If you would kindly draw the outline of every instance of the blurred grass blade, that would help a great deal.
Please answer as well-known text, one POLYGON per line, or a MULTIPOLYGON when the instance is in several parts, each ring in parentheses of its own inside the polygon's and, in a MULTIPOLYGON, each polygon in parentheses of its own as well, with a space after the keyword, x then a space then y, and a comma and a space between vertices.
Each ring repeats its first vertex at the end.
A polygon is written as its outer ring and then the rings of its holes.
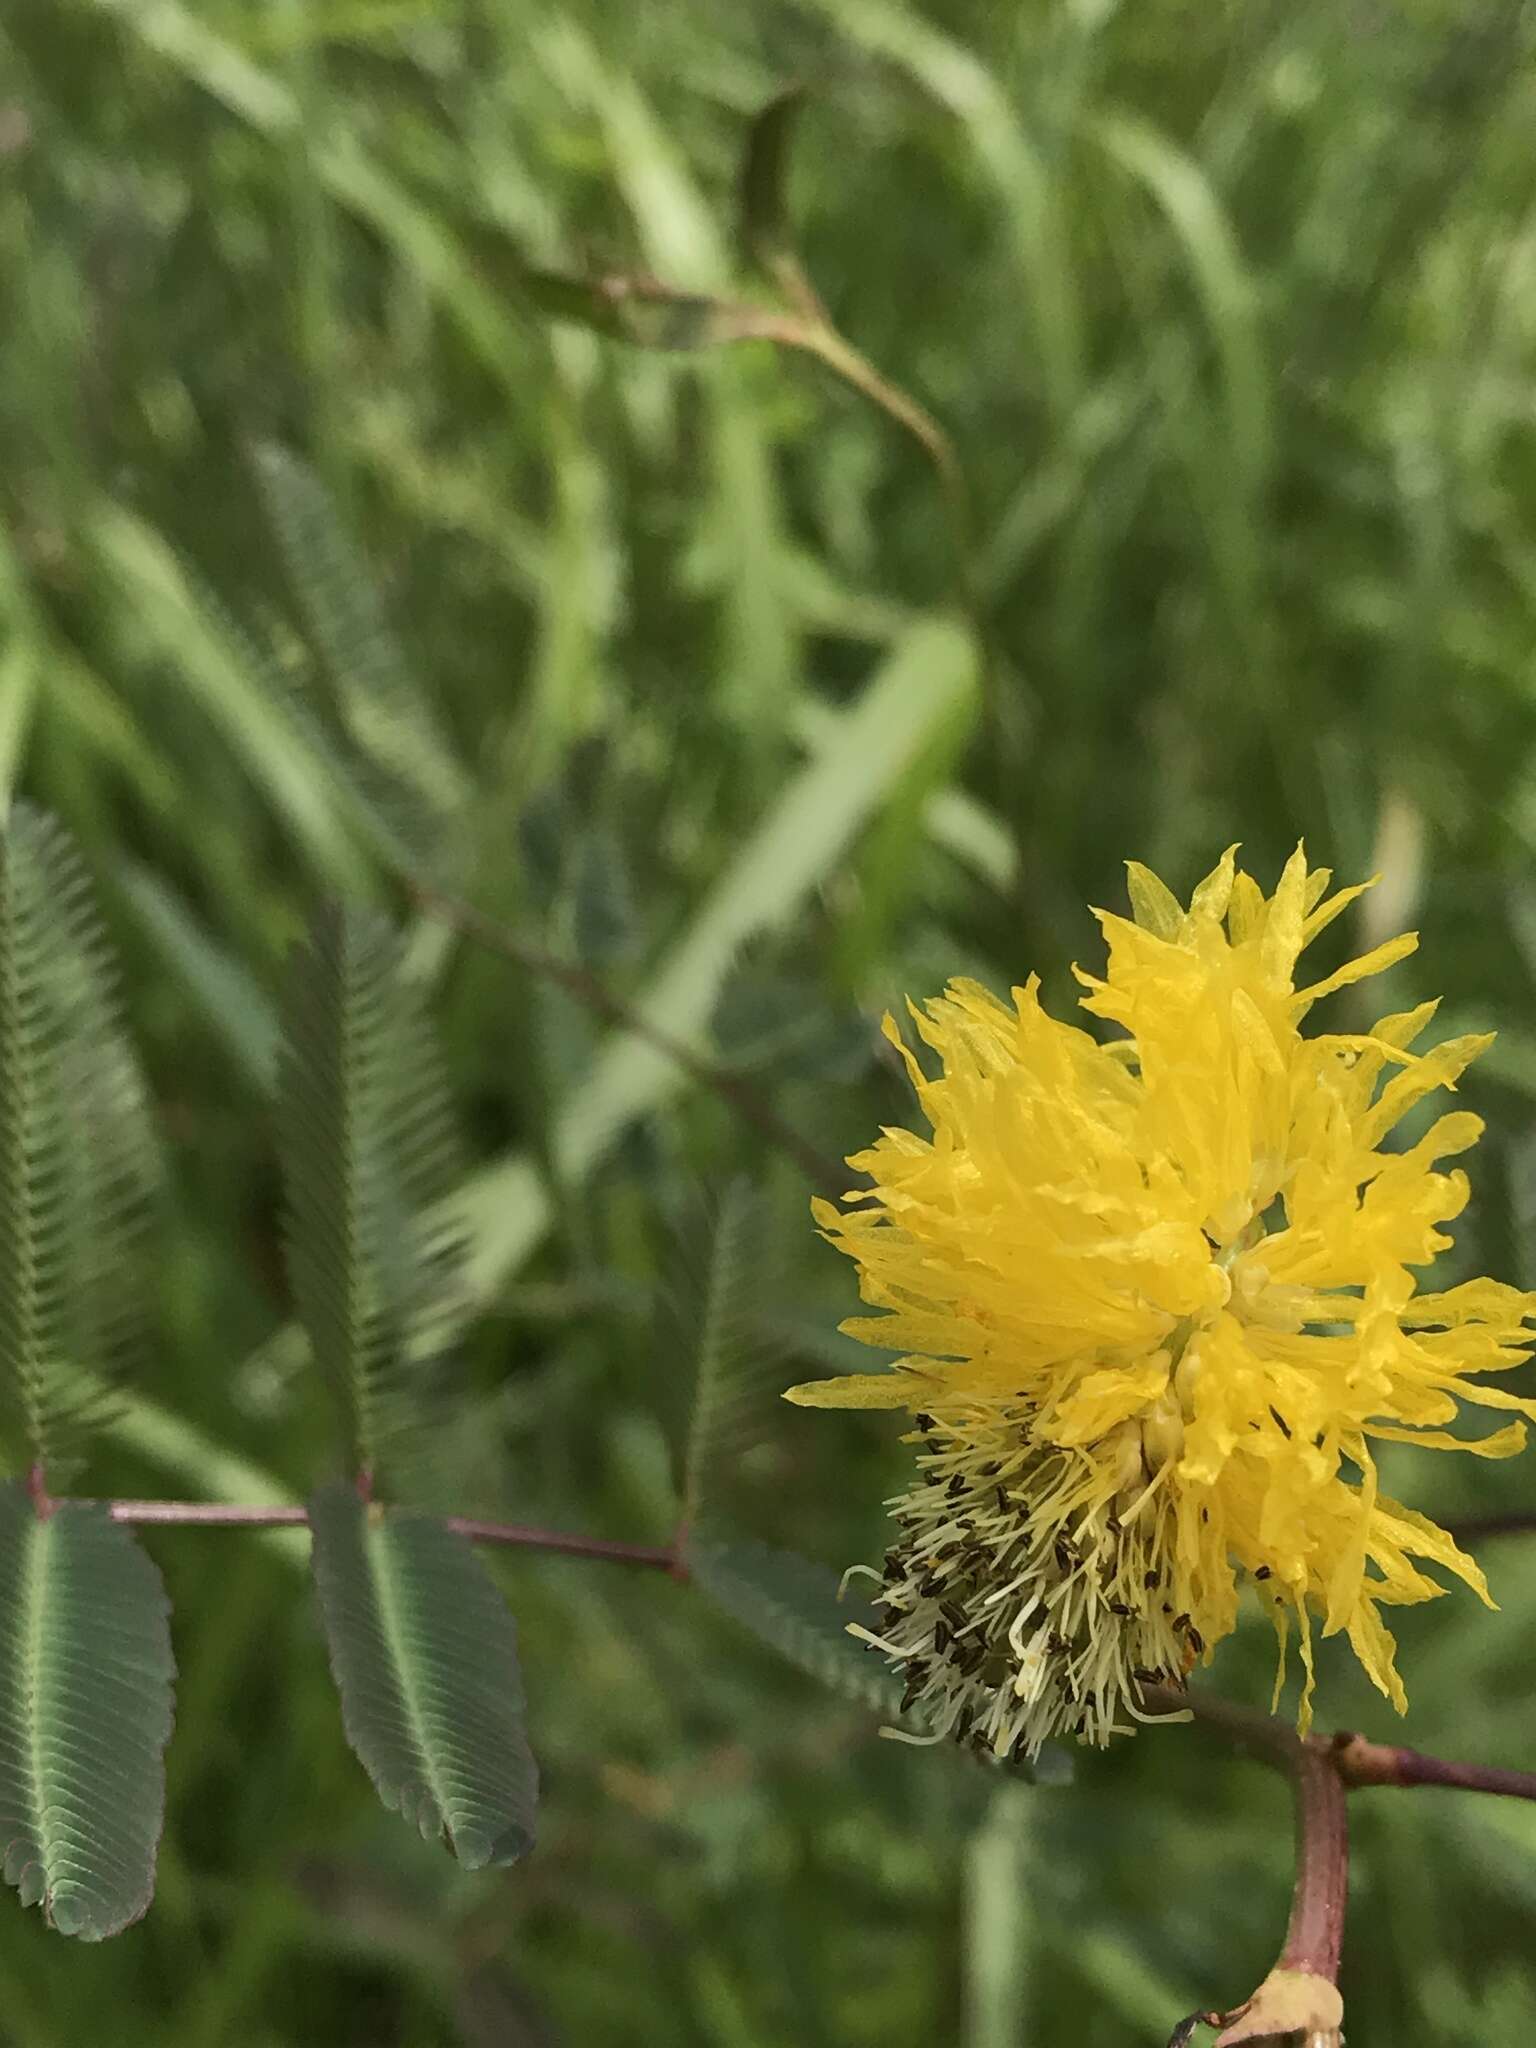
POLYGON ((0 652, 0 816, 8 805, 30 730, 41 674, 41 659, 34 641, 24 633, 13 633, 0 652))
MULTIPOLYGON (((734 958, 752 935, 783 925, 816 886, 837 869, 848 847, 900 781, 908 765, 974 696, 974 644, 958 622, 929 617, 904 635, 851 710, 843 714, 814 757, 798 770, 718 879, 681 938, 637 997, 633 1007, 672 1037, 696 1040, 705 1027, 734 958)), ((583 1172, 627 1123, 675 1093, 679 1080, 675 1068, 651 1046, 623 1035, 605 1045, 586 1084, 561 1121, 557 1146, 566 1169, 583 1172)))
POLYGON ((122 896, 164 969, 185 989, 247 1081, 263 1097, 271 1094, 275 1088, 279 1027, 274 1007, 249 971, 204 929, 185 900, 153 871, 125 861, 116 879, 122 896))
POLYGON ((972 50, 908 8, 883 0, 815 0, 818 11, 829 17, 841 35, 900 66, 934 100, 960 122, 1005 205, 1024 284, 1042 390, 1057 426, 1065 426, 1084 396, 1083 313, 1054 168, 1035 145, 1000 82, 972 50))
POLYGON ((537 1774, 524 1731, 524 1703, 513 1619, 469 1543, 427 1516, 367 1507, 352 1488, 336 1485, 318 1491, 310 1502, 314 1576, 347 1736, 384 1802, 430 1839, 444 1833, 457 1859, 468 1869, 514 1862, 533 1845, 537 1774))
MULTIPOLYGON (((734 961, 752 935, 785 925, 812 891, 838 868, 847 848, 900 781, 908 765, 975 695, 975 645, 958 621, 923 616, 900 638, 853 708, 828 721, 813 757, 795 773, 710 891, 686 930, 633 1001, 632 1008, 670 1037, 698 1042, 734 961)), ((675 1063, 627 1033, 606 1040, 587 1078, 560 1111, 553 1145, 562 1176, 578 1184, 633 1122, 673 1099, 686 1084, 675 1063)), ((534 1248, 550 1220, 549 1198, 529 1157, 515 1153, 478 1172, 455 1199, 451 1211, 464 1227, 469 1251, 469 1298, 484 1304, 534 1248)))
POLYGON ((401 975, 399 944, 382 918, 333 906, 320 913, 291 970, 280 1061, 279 1125, 286 1200, 285 1246, 291 1285, 312 1352, 344 1415, 354 1472, 371 1473, 418 1434, 427 1420, 433 1366, 443 1350, 458 1291, 458 1246, 431 1214, 455 1179, 458 1157, 441 1062, 416 992, 401 975))
POLYGON ((184 689, 218 730, 286 821, 327 885, 340 891, 365 887, 368 868, 344 822, 334 785, 268 679, 256 672, 250 650, 193 590, 174 553, 161 536, 125 508, 103 502, 91 527, 100 562, 137 623, 171 664, 184 689))
POLYGON ((0 527, 0 818, 8 805, 24 753, 38 700, 43 660, 41 636, 21 571, 4 531, 0 527))
POLYGON ((5 1879, 60 1932, 93 1942, 115 1934, 143 1914, 150 1903, 164 1804, 163 1752, 171 1730, 173 1664, 166 1597, 156 1567, 101 1505, 69 1502, 40 1518, 24 1483, 0 1486, 0 1656, 8 1681, 0 1691, 0 1826, 5 1879))
POLYGON ((1014 1782, 994 1788, 981 1823, 972 1835, 962 1867, 966 1982, 964 2048, 1015 2048, 1026 2039, 1036 1912, 1032 1892, 1031 1818, 1037 1809, 1027 1790, 1014 1782))
POLYGON ((713 1531, 688 1537, 683 1554, 690 1579, 720 1607, 776 1651, 838 1693, 878 1711, 893 1722, 900 1716, 902 1685, 878 1652, 846 1633, 849 1621, 875 1626, 872 1608, 852 1592, 840 1601, 838 1575, 806 1558, 745 1537, 725 1537, 713 1531))
MULTIPOLYGON (((435 295, 502 391, 520 405, 527 403, 525 336, 440 217, 415 199, 405 186, 386 172, 351 135, 341 130, 317 140, 308 159, 325 188, 358 219, 373 228, 435 295)), ((129 31, 234 114, 281 147, 289 147, 303 118, 296 94, 176 0, 94 0, 98 10, 122 20, 129 31)))
POLYGON ((1227 458, 1245 496, 1255 498, 1266 482, 1270 458, 1269 380, 1259 333, 1257 296, 1231 228, 1202 169, 1152 125, 1132 115, 1106 112, 1090 120, 1087 131, 1113 161, 1143 185, 1172 227, 1202 305, 1221 374, 1227 458))
MULTIPOLYGON (((900 781, 908 765, 974 696, 975 646, 963 626, 947 618, 923 617, 902 636, 852 709, 828 721, 814 756, 796 772, 711 890, 686 930, 631 1005, 667 1036, 698 1042, 737 954, 754 934, 784 925, 813 890, 837 869, 849 845, 900 781)), ((560 1112, 553 1145, 562 1176, 577 1185, 634 1121, 671 1101, 686 1084, 675 1064, 629 1033, 606 1040, 587 1078, 560 1112)), ((548 1196, 530 1159, 518 1152, 477 1173, 452 1204, 469 1245, 469 1297, 486 1303, 534 1247, 551 1219, 548 1196)))
POLYGON ((0 1401, 20 1428, 27 1461, 49 1471, 71 1453, 80 1434, 100 1417, 110 1384, 127 1365, 141 1322, 144 1274, 139 1238, 157 1170, 142 1080, 119 1019, 113 967, 82 865, 61 826, 29 805, 16 805, 0 838, 0 1401))

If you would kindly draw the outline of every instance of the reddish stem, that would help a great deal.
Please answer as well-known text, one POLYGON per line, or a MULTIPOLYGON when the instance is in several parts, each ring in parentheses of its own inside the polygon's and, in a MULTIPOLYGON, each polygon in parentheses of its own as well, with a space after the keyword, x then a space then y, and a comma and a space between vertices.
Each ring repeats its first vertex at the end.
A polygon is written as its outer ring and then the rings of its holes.
POLYGON ((1357 1734, 1341 1732, 1332 1738, 1331 1765, 1343 1783, 1351 1787, 1379 1785, 1402 1786, 1438 1786, 1536 1800, 1536 1773, 1452 1761, 1429 1756, 1407 1747, 1375 1743, 1357 1734))
MULTIPOLYGON (((467 1517, 443 1517, 445 1526, 471 1542, 524 1548, 664 1570, 676 1576, 684 1576, 675 1545, 649 1546, 526 1525, 518 1525, 467 1517)), ((140 1500, 115 1500, 105 1503, 112 1519, 123 1524, 142 1525, 262 1528, 307 1526, 307 1510, 297 1505, 242 1505, 140 1500)))
POLYGON ((1279 1968, 1304 1971, 1336 1984, 1342 1950, 1348 1883, 1348 1846, 1346 1785, 1328 1752, 1309 1743, 1302 1747, 1293 1764, 1296 1862, 1292 1907, 1279 1968))

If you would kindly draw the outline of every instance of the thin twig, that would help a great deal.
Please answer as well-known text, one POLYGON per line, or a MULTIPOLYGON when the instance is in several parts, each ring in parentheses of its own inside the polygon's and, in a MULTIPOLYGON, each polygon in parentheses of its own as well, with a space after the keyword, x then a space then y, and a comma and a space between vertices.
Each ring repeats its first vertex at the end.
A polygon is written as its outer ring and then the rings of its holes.
MULTIPOLYGON (((443 1517, 444 1526, 472 1542, 538 1550, 544 1552, 664 1570, 679 1578, 684 1575, 676 1545, 650 1546, 549 1529, 460 1516, 443 1517)), ((132 1525, 264 1528, 308 1526, 308 1512, 299 1505, 245 1505, 164 1500, 112 1500, 105 1503, 112 1521, 132 1525)))
POLYGON ((406 877, 404 883, 417 906, 463 935, 560 987, 601 1020, 648 1043, 700 1086, 712 1092, 767 1142, 795 1162, 818 1191, 835 1195, 846 1187, 849 1175, 841 1162, 821 1150, 786 1121, 768 1098, 744 1077, 716 1063, 645 1019, 588 969, 529 940, 469 904, 416 877, 406 877))
POLYGON ((1438 1786, 1536 1800, 1536 1773, 1439 1759, 1406 1747, 1376 1743, 1355 1733, 1341 1732, 1332 1738, 1331 1761, 1336 1773, 1347 1787, 1386 1786, 1438 1786))

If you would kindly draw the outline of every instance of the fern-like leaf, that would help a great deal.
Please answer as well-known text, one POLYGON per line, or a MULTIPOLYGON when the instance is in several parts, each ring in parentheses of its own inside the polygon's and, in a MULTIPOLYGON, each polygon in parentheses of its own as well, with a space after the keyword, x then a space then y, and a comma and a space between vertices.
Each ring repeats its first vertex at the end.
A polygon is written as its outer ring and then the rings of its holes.
POLYGON ((461 1290, 461 1246, 433 1212, 461 1177, 440 1059, 415 992, 401 975, 397 940, 384 921, 369 912, 323 910, 293 966, 283 1024, 279 1101, 280 1138, 287 1199, 285 1233, 288 1270, 301 1324, 342 1409, 357 1471, 374 1471, 421 1426, 461 1290))
POLYGON ((514 1622, 469 1543, 430 1516, 366 1506, 354 1489, 338 1484, 318 1491, 310 1503, 314 1574, 347 1736, 387 1808, 398 1811, 429 1839, 445 1833, 457 1860, 470 1869, 516 1861, 532 1844, 538 1773, 526 1741, 514 1622))
POLYGON ((807 1558, 747 1538, 694 1534, 684 1548, 689 1579, 738 1622, 793 1663, 839 1693, 895 1720, 900 1714, 902 1685, 879 1653, 846 1632, 851 1621, 875 1629, 874 1610, 850 1586, 841 1598, 837 1574, 807 1558))
POLYGON ((676 1377, 693 1387, 683 1455, 682 1487, 685 1519, 698 1527, 713 1521, 725 1501, 745 1454, 766 1438, 786 1378, 784 1349, 774 1340, 767 1312, 775 1298, 775 1239, 766 1207, 743 1178, 729 1181, 716 1197, 690 1200, 674 1225, 674 1243, 662 1289, 658 1347, 669 1383, 676 1377))
POLYGON ((60 1932, 90 1941, 109 1937, 142 1915, 150 1903, 164 1803, 163 1752, 171 1730, 173 1666, 165 1592, 154 1564, 100 1504, 66 1503, 40 1518, 23 1482, 0 1486, 0 1709, 0 1841, 5 1879, 60 1932))
POLYGON ((141 1320, 143 1260, 137 1248, 157 1170, 144 1089, 119 1017, 113 970, 85 872, 61 826, 41 812, 17 804, 0 835, 0 1396, 23 1441, 26 1458, 56 1479, 86 1426, 96 1422, 132 1352, 141 1320))
POLYGON ((345 529, 320 479, 294 454, 274 443, 255 450, 255 466, 264 503, 298 601, 330 680, 338 719, 355 759, 365 764, 374 799, 398 818, 405 838, 426 847, 442 843, 463 811, 469 785, 386 619, 367 565, 345 529))

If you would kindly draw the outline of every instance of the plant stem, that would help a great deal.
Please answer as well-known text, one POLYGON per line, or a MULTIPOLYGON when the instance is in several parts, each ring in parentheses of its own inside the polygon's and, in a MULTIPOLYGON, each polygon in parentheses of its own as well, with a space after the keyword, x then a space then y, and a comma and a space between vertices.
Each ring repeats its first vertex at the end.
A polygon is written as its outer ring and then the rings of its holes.
POLYGON ((1217 2045, 1305 2027, 1315 2048, 1336 2048, 1339 2041, 1337 1983, 1347 1902, 1348 1852, 1346 1787, 1330 1744, 1302 1736, 1277 1718, 1217 1697, 1149 1684, 1143 1691, 1143 1703, 1155 1710, 1190 1714, 1289 1777, 1293 1793, 1296 1850, 1292 1902, 1284 1943, 1275 1968, 1247 2001, 1227 2012, 1202 2011, 1183 2020, 1170 2038, 1170 2048, 1183 2048, 1200 2024, 1222 2029, 1217 2045))
MULTIPOLYGON (((677 1577, 685 1576, 676 1544, 649 1546, 527 1525, 510 1524, 470 1517, 443 1517, 444 1526, 472 1542, 538 1550, 544 1552, 664 1570, 677 1577)), ((112 1500, 105 1503, 112 1520, 131 1525, 267 1528, 308 1526, 308 1511, 297 1505, 239 1505, 158 1500, 112 1500)))
MULTIPOLYGON (((1437 1786, 1536 1800, 1536 1773, 1447 1761, 1405 1747, 1377 1743, 1351 1732, 1305 1737, 1276 1717, 1216 1696, 1167 1685, 1146 1685, 1142 1703, 1156 1713, 1192 1717, 1290 1777, 1296 1806, 1296 1868, 1291 1914, 1277 1970, 1247 2005, 1228 2013, 1200 2012, 1183 2021, 1171 2037, 1170 2048, 1183 2048, 1199 2024, 1224 2028, 1221 2041, 1250 2039, 1256 2018, 1266 2010, 1266 1995, 1282 1973, 1298 1973, 1336 1987, 1347 1896, 1347 1793, 1354 1788, 1437 1786)), ((1336 2048, 1338 2030, 1325 2025, 1306 2034, 1307 2048, 1336 2048)))
POLYGON ((1337 1981, 1342 1948, 1348 1880, 1347 1788, 1330 1753, 1307 1744, 1301 1745, 1293 1777, 1295 1813, 1296 1869, 1291 1913, 1279 1966, 1337 1981))
POLYGON ((1334 1771, 1346 1787, 1375 1786, 1438 1786, 1536 1800, 1536 1773, 1443 1760, 1406 1747, 1376 1743, 1354 1733, 1341 1732, 1332 1738, 1331 1760, 1334 1771))

